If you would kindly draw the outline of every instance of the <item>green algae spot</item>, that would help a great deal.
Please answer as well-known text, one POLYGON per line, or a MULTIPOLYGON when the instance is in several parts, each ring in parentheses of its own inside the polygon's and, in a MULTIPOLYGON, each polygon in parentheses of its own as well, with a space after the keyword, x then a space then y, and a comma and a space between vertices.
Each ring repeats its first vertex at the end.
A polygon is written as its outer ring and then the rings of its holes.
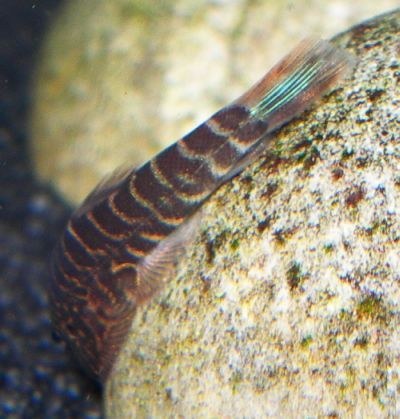
POLYGON ((342 161, 346 161, 347 160, 352 156, 354 155, 354 150, 350 148, 345 148, 342 153, 341 158, 342 161))
POLYGON ((237 250, 239 246, 239 240, 237 239, 235 239, 230 242, 230 246, 232 250, 237 250))
POLYGON ((323 249, 326 254, 331 254, 333 252, 334 248, 334 244, 332 243, 327 243, 323 245, 323 249))
POLYGON ((239 384, 243 382, 243 376, 242 372, 238 371, 235 371, 232 375, 230 379, 230 381, 232 385, 232 390, 234 393, 238 391, 238 388, 239 384))
POLYGON ((296 154, 294 157, 295 161, 300 162, 298 163, 303 163, 303 167, 305 170, 309 170, 317 161, 320 157, 320 153, 318 148, 314 145, 296 154))
POLYGON ((345 372, 345 377, 344 381, 340 384, 339 389, 342 397, 346 396, 346 392, 347 393, 352 389, 353 389, 355 384, 357 380, 357 374, 353 367, 348 367, 345 372))
POLYGON ((339 316, 339 320, 343 322, 347 322, 352 320, 352 316, 351 312, 348 311, 344 309, 341 309, 338 318, 339 316))
POLYGON ((311 335, 308 335, 304 337, 303 338, 300 342, 300 345, 302 349, 307 349, 313 341, 313 339, 311 335))
POLYGON ((385 322, 387 320, 388 314, 386 309, 383 304, 381 299, 375 295, 368 295, 359 302, 356 307, 356 314, 358 319, 363 320, 368 320, 381 321, 385 322))
POLYGON ((372 236, 375 234, 381 234, 385 235, 389 234, 390 226, 387 220, 383 219, 384 220, 375 220, 369 227, 365 228, 365 232, 367 236, 372 236))

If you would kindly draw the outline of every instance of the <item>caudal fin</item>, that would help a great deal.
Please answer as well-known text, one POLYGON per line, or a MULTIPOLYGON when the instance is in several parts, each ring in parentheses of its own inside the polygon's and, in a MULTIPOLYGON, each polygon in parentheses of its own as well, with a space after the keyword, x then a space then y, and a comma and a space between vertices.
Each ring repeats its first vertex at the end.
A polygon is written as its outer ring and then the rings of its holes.
POLYGON ((319 97, 328 89, 334 86, 352 67, 354 63, 354 57, 346 52, 335 47, 327 41, 306 39, 301 42, 257 83, 236 101, 237 104, 243 105, 248 108, 255 119, 268 121, 269 132, 276 130, 300 113, 319 97))

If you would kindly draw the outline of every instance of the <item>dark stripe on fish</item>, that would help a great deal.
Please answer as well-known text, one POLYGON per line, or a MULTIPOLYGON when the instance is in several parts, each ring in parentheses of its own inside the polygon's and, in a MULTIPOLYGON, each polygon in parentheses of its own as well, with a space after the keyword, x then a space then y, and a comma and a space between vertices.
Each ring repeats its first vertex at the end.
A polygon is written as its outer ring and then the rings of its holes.
POLYGON ((111 236, 117 238, 122 238, 126 235, 129 230, 130 225, 117 215, 113 211, 110 207, 108 200, 106 200, 98 205, 93 211, 92 214, 93 218, 101 228, 111 236))
POLYGON ((116 239, 112 239, 106 235, 97 228, 92 221, 87 218, 88 213, 76 219, 71 219, 69 228, 73 230, 74 232, 87 247, 89 249, 94 252, 102 250, 103 251, 113 247, 117 241, 116 239))
POLYGON ((161 220, 167 220, 173 218, 179 218, 184 217, 187 213, 187 206, 186 202, 178 198, 173 189, 164 185, 156 176, 149 163, 148 163, 142 167, 140 173, 134 180, 134 184, 135 194, 149 206, 154 209, 155 213, 161 216, 161 220))
POLYGON ((71 259, 79 266, 84 266, 89 267, 95 265, 96 259, 92 255, 87 247, 83 245, 81 241, 80 241, 73 235, 69 229, 67 229, 66 233, 63 240, 64 244, 65 252, 67 252, 71 259))
POLYGON ((217 124, 219 128, 219 132, 223 133, 230 134, 234 131, 240 128, 241 124, 248 122, 250 114, 249 109, 244 106, 236 104, 233 104, 222 109, 213 115, 210 119, 212 124, 217 124))
POLYGON ((194 198, 200 197, 197 203, 200 203, 204 196, 208 196, 211 185, 215 185, 216 181, 211 171, 208 167, 207 161, 203 158, 191 159, 184 157, 175 143, 174 145, 165 150, 156 157, 156 164, 162 175, 174 188, 176 194, 183 196, 187 195, 194 198))

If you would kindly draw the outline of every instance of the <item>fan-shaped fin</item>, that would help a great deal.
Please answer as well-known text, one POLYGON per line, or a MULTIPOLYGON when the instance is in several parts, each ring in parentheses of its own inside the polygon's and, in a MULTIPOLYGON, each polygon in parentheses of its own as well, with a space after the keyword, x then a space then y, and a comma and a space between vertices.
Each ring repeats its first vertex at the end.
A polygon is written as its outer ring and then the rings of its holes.
POLYGON ((198 230, 203 212, 199 211, 182 225, 173 233, 165 239, 160 242, 140 263, 137 268, 137 289, 135 295, 137 304, 142 303, 150 298, 161 289, 173 273, 179 257, 183 255, 186 247, 194 238, 198 230))

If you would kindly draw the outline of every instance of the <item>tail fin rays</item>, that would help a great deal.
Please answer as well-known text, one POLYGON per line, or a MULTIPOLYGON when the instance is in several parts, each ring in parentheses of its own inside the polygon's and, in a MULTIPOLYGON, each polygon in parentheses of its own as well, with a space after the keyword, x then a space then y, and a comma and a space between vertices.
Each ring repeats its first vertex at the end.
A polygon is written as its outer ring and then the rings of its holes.
POLYGON ((344 51, 336 48, 327 41, 305 39, 265 75, 262 79, 235 102, 249 108, 252 116, 257 119, 267 120, 270 128, 270 132, 279 128, 301 112, 346 74, 352 66, 354 61, 353 57, 344 51))

